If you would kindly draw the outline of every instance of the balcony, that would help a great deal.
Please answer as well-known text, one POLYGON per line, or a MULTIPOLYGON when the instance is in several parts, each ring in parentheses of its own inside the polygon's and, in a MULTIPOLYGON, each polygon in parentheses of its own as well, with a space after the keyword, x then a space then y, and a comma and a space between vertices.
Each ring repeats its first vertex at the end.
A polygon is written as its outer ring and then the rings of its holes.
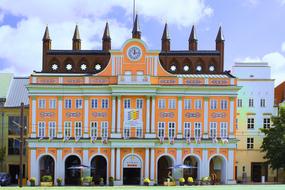
POLYGON ((146 75, 119 75, 118 78, 118 84, 151 84, 150 76, 146 75))

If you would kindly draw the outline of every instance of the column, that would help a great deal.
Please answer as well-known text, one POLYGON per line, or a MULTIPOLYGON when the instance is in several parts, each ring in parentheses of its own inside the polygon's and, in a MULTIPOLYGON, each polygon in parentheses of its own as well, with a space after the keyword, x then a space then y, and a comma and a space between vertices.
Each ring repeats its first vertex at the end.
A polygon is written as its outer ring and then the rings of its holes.
POLYGON ((115 178, 115 150, 113 147, 111 150, 111 176, 115 178))
POLYGON ((225 176, 226 176, 226 182, 224 183, 229 184, 234 184, 236 183, 234 179, 234 169, 235 165, 234 160, 234 150, 229 149, 228 154, 228 160, 226 166, 226 168, 227 172, 225 176))
POLYGON ((122 137, 121 136, 121 126, 120 128, 121 121, 121 98, 122 97, 118 96, 117 101, 117 133, 119 137, 118 138, 122 137))
POLYGON ((37 127, 36 118, 36 112, 37 108, 36 103, 36 97, 33 96, 32 99, 32 129, 31 138, 36 138, 37 134, 36 133, 36 125, 37 127))
MULTIPOLYGON (((176 164, 183 164, 182 157, 182 149, 180 148, 178 148, 176 152, 176 164)), ((178 171, 175 177, 179 179, 179 178, 183 177, 183 170, 176 170, 178 171)))
POLYGON ((197 175, 201 177, 200 178, 204 176, 209 176, 209 166, 208 155, 208 151, 207 149, 203 149, 202 152, 202 160, 200 165, 199 172, 200 175, 197 175))
POLYGON ((112 126, 111 133, 115 133, 115 132, 116 127, 115 129, 116 122, 116 97, 114 96, 112 96, 112 126))
POLYGON ((155 124, 155 116, 156 102, 156 97, 154 96, 152 96, 152 107, 151 111, 152 109, 151 114, 151 133, 152 133, 154 137, 156 137, 155 124))
POLYGON ((64 183, 64 168, 65 170, 64 165, 62 158, 62 149, 57 149, 56 165, 55 168, 56 166, 55 175, 56 176, 55 179, 58 179, 56 178, 61 177, 63 180, 63 185, 64 183))
POLYGON ((29 178, 34 177, 36 178, 36 182, 37 186, 39 184, 39 180, 40 180, 38 176, 39 170, 37 163, 38 163, 36 159, 36 149, 31 149, 30 152, 30 174, 29 178))
POLYGON ((120 181, 121 180, 120 177, 121 166, 120 153, 120 148, 117 148, 116 151, 116 181, 120 181))
POLYGON ((58 126, 57 138, 62 138, 63 136, 63 130, 62 127, 63 129, 62 114, 63 107, 61 106, 63 106, 62 101, 62 97, 58 97, 58 119, 57 128, 58 126))
POLYGON ((182 98, 180 95, 178 98, 178 131, 177 138, 180 138, 181 140, 182 136, 182 98))
POLYGON ((88 114, 89 108, 89 102, 88 97, 85 97, 84 100, 84 133, 83 137, 86 138, 90 137, 89 136, 88 131, 88 126, 89 122, 88 120, 89 112, 88 114))
POLYGON ((155 153, 154 148, 151 148, 151 152, 150 163, 150 180, 153 181, 154 180, 154 176, 155 164, 155 153))
POLYGON ((143 177, 148 178, 149 178, 149 148, 146 148, 145 151, 145 176, 143 177))
POLYGON ((208 97, 204 97, 204 127, 203 138, 208 138, 208 97))
POLYGON ((234 97, 230 97, 230 119, 229 134, 229 138, 234 138, 234 117, 235 119, 234 114, 234 102, 235 98, 234 97))
POLYGON ((89 166, 90 165, 89 160, 89 155, 88 157, 89 153, 88 149, 83 149, 83 157, 82 161, 83 163, 81 164, 89 166))

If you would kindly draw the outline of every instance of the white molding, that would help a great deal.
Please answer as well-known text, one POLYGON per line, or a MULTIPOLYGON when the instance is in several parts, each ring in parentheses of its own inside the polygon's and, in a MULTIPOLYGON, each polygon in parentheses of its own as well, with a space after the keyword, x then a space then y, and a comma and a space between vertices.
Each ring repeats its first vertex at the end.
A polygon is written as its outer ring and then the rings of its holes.
POLYGON ((116 151, 116 180, 121 180, 121 175, 120 177, 121 169, 121 165, 120 152, 120 148, 117 148, 116 151))
POLYGON ((207 97, 206 99, 204 96, 204 106, 203 104, 204 110, 204 125, 203 129, 204 128, 203 132, 202 136, 203 134, 203 138, 208 138, 208 106, 209 102, 207 97))
POLYGON ((37 123, 36 118, 37 108, 36 103, 36 99, 33 99, 32 102, 32 136, 30 137, 33 137, 33 134, 36 134, 36 129, 37 123))
POLYGON ((111 151, 111 175, 114 179, 115 177, 115 148, 112 148, 111 151))
POLYGON ((150 98, 151 97, 147 96, 146 108, 145 113, 146 111, 146 133, 150 133, 150 98))
POLYGON ((178 97, 178 133, 177 138, 181 139, 182 137, 182 97, 178 97))
POLYGON ((84 138, 88 138, 89 136, 88 132, 89 124, 89 112, 88 114, 89 110, 89 100, 87 97, 84 101, 84 131, 83 136, 84 138))
POLYGON ((151 119, 151 133, 155 133, 154 134, 156 133, 155 128, 155 114, 156 106, 155 108, 156 101, 156 97, 154 96, 152 96, 152 104, 151 119))
POLYGON ((119 95, 117 98, 117 127, 116 132, 121 134, 121 127, 120 129, 121 121, 121 98, 119 95))

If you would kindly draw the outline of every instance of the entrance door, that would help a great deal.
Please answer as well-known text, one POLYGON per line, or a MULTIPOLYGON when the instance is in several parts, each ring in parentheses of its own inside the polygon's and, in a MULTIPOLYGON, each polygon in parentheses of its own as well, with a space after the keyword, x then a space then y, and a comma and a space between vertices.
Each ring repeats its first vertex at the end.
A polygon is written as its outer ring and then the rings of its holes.
POLYGON ((268 171, 268 165, 264 163, 251 163, 251 178, 253 182, 261 182, 261 176, 265 176, 265 181, 267 181, 268 171))
POLYGON ((65 185, 80 185, 81 171, 80 169, 73 169, 73 167, 79 166, 81 164, 80 159, 76 156, 72 155, 67 158, 65 162, 65 185))
MULTIPOLYGON (((11 164, 10 166, 9 164, 9 172, 11 179, 11 184, 18 184, 19 175, 20 169, 19 165, 15 165, 11 164)), ((23 165, 23 178, 25 178, 25 165, 23 165)))
POLYGON ((140 185, 140 181, 141 177, 140 175, 141 173, 141 169, 139 168, 124 168, 123 171, 123 185, 140 185))

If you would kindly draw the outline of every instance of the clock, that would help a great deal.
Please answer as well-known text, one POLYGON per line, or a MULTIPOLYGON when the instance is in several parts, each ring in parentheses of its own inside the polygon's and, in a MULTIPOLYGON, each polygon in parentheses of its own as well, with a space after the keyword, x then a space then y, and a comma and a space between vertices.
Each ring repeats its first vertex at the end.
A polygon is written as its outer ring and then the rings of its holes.
POLYGON ((141 50, 140 48, 136 46, 133 46, 129 48, 127 52, 128 58, 131 60, 135 61, 140 59, 142 54, 141 50))

